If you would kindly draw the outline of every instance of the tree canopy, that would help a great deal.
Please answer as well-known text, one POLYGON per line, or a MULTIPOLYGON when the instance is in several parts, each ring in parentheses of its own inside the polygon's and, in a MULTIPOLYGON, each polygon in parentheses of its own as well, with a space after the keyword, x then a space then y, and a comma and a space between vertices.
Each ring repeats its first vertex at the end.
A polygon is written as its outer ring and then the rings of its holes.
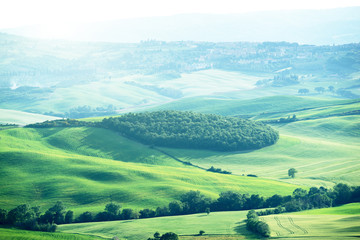
POLYGON ((146 144, 169 147, 207 149, 221 151, 235 151, 242 150, 257 149, 274 144, 278 140, 279 136, 278 132, 272 129, 271 127, 259 122, 231 117, 227 117, 211 114, 203 114, 191 112, 171 111, 156 111, 158 112, 130 113, 117 117, 106 118, 102 120, 101 126, 118 132, 125 136, 139 141, 146 144))

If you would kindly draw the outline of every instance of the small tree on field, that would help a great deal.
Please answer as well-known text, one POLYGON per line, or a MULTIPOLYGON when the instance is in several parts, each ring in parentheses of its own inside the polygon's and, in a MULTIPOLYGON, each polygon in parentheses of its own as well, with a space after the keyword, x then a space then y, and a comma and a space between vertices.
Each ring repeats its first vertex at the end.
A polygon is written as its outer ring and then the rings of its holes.
POLYGON ((159 232, 155 232, 153 236, 154 236, 155 239, 157 239, 161 237, 161 236, 159 232))
POLYGON ((308 94, 309 93, 309 89, 299 89, 298 92, 300 94, 308 94))
POLYGON ((207 214, 208 216, 210 213, 210 208, 206 208, 205 211, 207 214))
POLYGON ((200 236, 204 234, 206 232, 202 230, 200 230, 199 233, 200 236))
POLYGON ((172 232, 168 232, 168 233, 163 234, 160 239, 161 240, 179 240, 178 235, 172 232))
POLYGON ((316 87, 313 89, 319 93, 324 93, 325 89, 326 88, 320 87, 316 87))
POLYGON ((292 178, 296 177, 295 176, 295 173, 297 173, 297 170, 294 168, 290 168, 288 171, 288 176, 292 178))

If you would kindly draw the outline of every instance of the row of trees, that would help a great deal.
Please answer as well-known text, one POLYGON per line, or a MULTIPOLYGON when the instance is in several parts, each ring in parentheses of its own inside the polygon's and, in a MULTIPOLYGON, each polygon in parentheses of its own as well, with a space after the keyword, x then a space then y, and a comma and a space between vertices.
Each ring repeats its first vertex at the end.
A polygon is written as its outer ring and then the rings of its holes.
POLYGON ((39 206, 31 207, 27 204, 20 205, 12 209, 8 213, 5 209, 0 209, 0 224, 4 224, 18 227, 22 229, 38 231, 55 232, 57 227, 57 224, 70 223, 73 221, 74 213, 70 210, 65 213, 65 208, 61 202, 57 202, 54 206, 50 208, 43 214, 41 214, 39 206))
POLYGON ((26 204, 18 206, 8 212, 4 209, 0 209, 0 224, 7 224, 30 230, 47 231, 55 231, 57 224, 80 222, 107 221, 157 217, 162 216, 180 215, 206 212, 208 215, 212 211, 227 211, 246 210, 264 208, 274 208, 261 213, 262 215, 285 212, 299 211, 308 209, 329 207, 347 203, 360 201, 360 187, 351 187, 345 184, 336 184, 333 189, 329 190, 323 187, 318 188, 314 187, 310 188, 309 191, 299 188, 294 190, 293 195, 283 196, 276 194, 268 198, 265 198, 255 194, 251 195, 238 193, 230 191, 220 193, 219 197, 215 200, 209 198, 197 191, 190 191, 180 196, 179 200, 171 202, 166 206, 156 208, 156 210, 148 209, 143 209, 139 211, 132 209, 121 209, 121 205, 116 203, 110 203, 106 205, 104 211, 96 214, 86 211, 75 218, 73 211, 66 209, 62 202, 58 202, 42 215, 39 207, 31 207, 26 204))
POLYGON ((275 143, 279 139, 279 134, 269 126, 262 123, 236 118, 226 117, 210 114, 203 114, 191 112, 169 111, 157 111, 159 112, 133 113, 126 114, 120 117, 110 118, 104 118, 100 126, 119 132, 127 137, 135 139, 146 144, 151 144, 159 146, 183 148, 212 149, 210 150, 228 151, 254 149, 261 148, 275 143))
POLYGON ((62 127, 73 127, 92 126, 97 126, 96 123, 90 122, 80 121, 73 119, 61 119, 57 120, 52 120, 50 121, 48 120, 44 122, 40 123, 29 124, 24 127, 33 128, 43 128, 62 127))
POLYGON ((155 232, 153 236, 155 237, 153 238, 149 238, 146 240, 177 240, 179 239, 177 234, 172 232, 168 232, 162 235, 158 232, 155 232))
POLYGON ((213 166, 212 166, 208 169, 207 170, 207 171, 219 173, 224 174, 232 174, 232 172, 224 170, 223 170, 220 168, 216 168, 213 166))
MULTIPOLYGON (((345 184, 337 184, 334 188, 330 190, 323 187, 318 188, 314 187, 310 188, 309 191, 299 188, 294 190, 293 195, 283 196, 276 194, 268 198, 262 197, 256 194, 250 195, 229 191, 220 193, 218 198, 214 200, 205 196, 199 191, 190 191, 180 196, 179 200, 170 202, 167 206, 159 207, 154 210, 150 209, 143 209, 138 212, 130 209, 125 209, 117 215, 116 219, 150 218, 153 217, 180 215, 198 213, 210 213, 210 209, 213 211, 230 211, 266 208, 277 208, 276 213, 297 211, 315 208, 321 208, 334 206, 352 202, 360 202, 360 187, 350 187, 345 184)), ((92 218, 92 221, 99 221, 99 214, 92 218)), ((105 218, 100 221, 106 221, 105 218)))
MULTIPOLYGON (((315 91, 319 94, 322 94, 326 92, 331 92, 329 93, 335 94, 342 97, 354 99, 354 98, 358 98, 359 96, 353 93, 349 90, 344 88, 340 88, 336 90, 335 89, 333 86, 328 86, 328 88, 320 87, 315 87, 314 90, 315 91)), ((301 88, 303 89, 299 89, 298 92, 299 94, 306 95, 310 93, 310 90, 306 88, 301 88)))

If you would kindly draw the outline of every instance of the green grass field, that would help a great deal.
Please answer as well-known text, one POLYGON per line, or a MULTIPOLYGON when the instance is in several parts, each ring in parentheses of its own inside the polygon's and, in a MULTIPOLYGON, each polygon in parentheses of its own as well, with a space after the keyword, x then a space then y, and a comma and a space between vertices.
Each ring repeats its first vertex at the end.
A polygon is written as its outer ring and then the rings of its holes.
POLYGON ((350 204, 346 204, 341 206, 329 208, 317 209, 310 210, 293 213, 296 215, 342 215, 360 215, 360 203, 352 203, 350 204))
POLYGON ((38 122, 43 122, 47 120, 52 120, 59 119, 56 117, 43 115, 30 113, 12 110, 4 109, 0 109, 0 124, 6 124, 6 123, 10 124, 25 125, 38 122))
POLYGON ((0 228, 0 239, 5 240, 51 240, 55 239, 56 240, 99 240, 104 238, 102 238, 89 236, 77 234, 61 233, 56 232, 56 233, 37 232, 33 231, 28 231, 16 229, 0 228))
POLYGON ((105 204, 112 200, 122 203, 123 207, 141 209, 146 207, 153 208, 166 205, 173 200, 178 199, 181 194, 191 190, 200 190, 203 194, 216 199, 220 192, 230 190, 245 193, 269 196, 276 193, 289 194, 298 186, 276 181, 207 172, 203 170, 184 165, 144 145, 130 141, 108 130, 92 128, 69 128, 37 129, 21 128, 1 131, 0 160, 1 164, 0 175, 1 186, 0 191, 1 198, 0 203, 1 208, 9 208, 25 203, 38 204, 47 208, 59 200, 63 201, 68 208, 73 210, 77 213, 88 210, 97 212, 104 209, 105 204))
MULTIPOLYGON (((135 240, 138 239, 146 239, 152 236, 156 231, 163 233, 171 231, 181 235, 181 239, 255 239, 259 238, 247 230, 245 222, 247 211, 235 211, 233 212, 213 212, 208 215, 204 214, 198 214, 181 216, 163 217, 158 218, 94 223, 88 223, 61 225, 59 228, 59 232, 86 234, 103 237, 109 237, 117 236, 121 239, 135 240), (201 230, 205 231, 205 237, 194 236, 201 230)), ((271 237, 275 238, 294 239, 353 239, 360 234, 359 224, 360 216, 359 212, 360 207, 360 203, 353 203, 334 208, 318 209, 301 212, 276 215, 272 215, 260 217, 261 220, 265 221, 270 225, 271 233, 271 237)))
POLYGON ((323 186, 330 187, 336 182, 343 182, 354 185, 360 184, 360 180, 358 176, 360 169, 358 158, 360 154, 360 143, 358 142, 360 116, 345 116, 326 118, 282 124, 273 125, 280 131, 280 139, 276 144, 256 151, 226 153, 206 151, 162 148, 167 152, 185 161, 188 161, 206 168, 213 166, 228 170, 240 175, 255 174, 259 176, 302 185, 313 186, 323 186), (288 178, 287 174, 287 170, 292 167, 296 168, 298 172, 295 179, 288 178))
POLYGON ((180 235, 197 235, 201 229, 207 234, 234 235, 238 234, 238 238, 250 237, 254 237, 254 235, 246 229, 245 222, 247 211, 235 211, 233 212, 213 212, 208 215, 204 214, 198 214, 181 216, 163 217, 147 219, 142 219, 123 221, 104 222, 92 223, 71 224, 59 226, 59 231, 69 233, 78 233, 110 238, 116 236, 122 239, 133 240, 146 239, 153 236, 153 234, 157 231, 162 234, 169 231, 174 232, 180 235))
POLYGON ((269 224, 271 231, 271 237, 285 239, 329 239, 333 240, 352 239, 358 239, 360 232, 360 228, 359 224, 360 220, 360 215, 302 215, 285 214, 281 215, 271 215, 259 218, 269 224))
POLYGON ((197 72, 183 74, 180 78, 168 80, 164 80, 156 75, 125 75, 114 72, 112 79, 102 77, 97 81, 75 85, 70 87, 64 86, 57 87, 51 94, 34 99, 30 102, 21 100, 10 100, 4 103, 0 103, 0 108, 16 109, 16 110, 40 112, 66 112, 75 107, 87 105, 95 108, 100 106, 105 107, 111 104, 119 108, 128 109, 125 111, 131 111, 135 108, 141 108, 144 106, 161 104, 174 100, 171 98, 160 94, 155 91, 125 83, 128 82, 135 82, 147 85, 155 85, 160 88, 167 88, 176 89, 182 92, 185 97, 211 94, 221 91, 245 90, 253 88, 257 80, 262 79, 269 75, 259 74, 250 74, 218 70, 206 70, 197 72))

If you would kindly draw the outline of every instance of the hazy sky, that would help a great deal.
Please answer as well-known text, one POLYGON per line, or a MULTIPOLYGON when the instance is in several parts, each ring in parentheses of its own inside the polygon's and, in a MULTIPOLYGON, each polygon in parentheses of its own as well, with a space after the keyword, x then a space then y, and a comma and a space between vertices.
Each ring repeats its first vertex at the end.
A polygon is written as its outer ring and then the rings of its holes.
POLYGON ((27 25, 38 24, 60 24, 72 22, 90 22, 129 18, 155 16, 164 16, 187 13, 239 13, 253 11, 297 9, 314 9, 331 8, 353 6, 360 6, 360 0, 215 0, 113 0, 0 0, 0 28, 9 28, 27 25))

